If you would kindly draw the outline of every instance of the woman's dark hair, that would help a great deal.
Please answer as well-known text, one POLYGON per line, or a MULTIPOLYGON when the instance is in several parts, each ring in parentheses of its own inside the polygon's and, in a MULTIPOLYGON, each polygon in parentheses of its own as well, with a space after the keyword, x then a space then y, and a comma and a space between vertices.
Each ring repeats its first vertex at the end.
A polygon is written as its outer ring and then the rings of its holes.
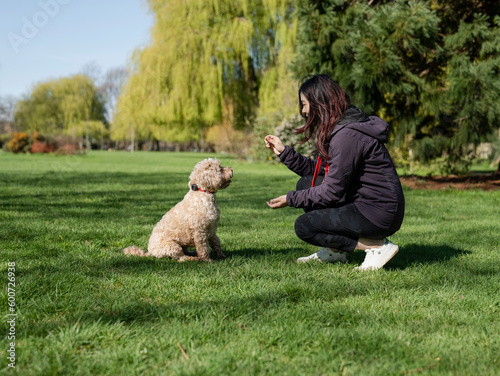
POLYGON ((303 79, 298 92, 299 98, 300 113, 302 114, 303 105, 300 99, 301 92, 309 102, 309 114, 306 118, 306 125, 295 130, 295 134, 304 134, 304 140, 301 142, 308 142, 315 134, 316 148, 320 156, 326 159, 328 156, 328 148, 330 136, 335 126, 343 117, 350 104, 350 98, 337 82, 332 79, 329 75, 323 74, 316 74, 318 75, 307 76, 303 79))

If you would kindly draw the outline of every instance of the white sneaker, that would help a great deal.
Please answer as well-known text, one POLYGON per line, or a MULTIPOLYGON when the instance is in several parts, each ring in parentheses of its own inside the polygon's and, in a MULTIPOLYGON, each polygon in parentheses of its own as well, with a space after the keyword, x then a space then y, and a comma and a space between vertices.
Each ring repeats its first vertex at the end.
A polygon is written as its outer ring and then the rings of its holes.
POLYGON ((339 251, 340 252, 335 252, 329 248, 322 248, 317 252, 311 255, 306 257, 302 257, 297 259, 297 263, 303 263, 308 262, 312 260, 315 260, 319 262, 328 262, 333 263, 338 262, 347 263, 348 261, 346 256, 343 252, 339 251))
POLYGON ((383 246, 379 248, 374 248, 365 250, 366 255, 364 262, 359 266, 354 269, 362 271, 370 270, 374 270, 381 269, 388 261, 392 259, 394 255, 399 251, 399 247, 386 239, 383 246))

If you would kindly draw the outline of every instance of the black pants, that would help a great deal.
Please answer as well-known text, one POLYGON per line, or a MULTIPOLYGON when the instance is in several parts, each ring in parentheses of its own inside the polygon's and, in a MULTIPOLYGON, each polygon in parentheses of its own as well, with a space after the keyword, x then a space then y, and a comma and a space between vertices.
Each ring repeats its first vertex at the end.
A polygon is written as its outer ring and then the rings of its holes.
MULTIPOLYGON (((392 234, 377 227, 362 215, 353 203, 346 203, 341 201, 334 207, 308 211, 296 219, 295 226, 295 232, 300 239, 310 244, 318 246, 331 248, 350 253, 354 251, 359 239, 359 238, 376 239, 383 239, 392 234)), ((302 190, 311 187, 312 180, 312 176, 305 176, 300 179, 297 184, 297 190, 302 190)), ((315 185, 319 185, 323 181, 323 177, 319 175, 315 185)))

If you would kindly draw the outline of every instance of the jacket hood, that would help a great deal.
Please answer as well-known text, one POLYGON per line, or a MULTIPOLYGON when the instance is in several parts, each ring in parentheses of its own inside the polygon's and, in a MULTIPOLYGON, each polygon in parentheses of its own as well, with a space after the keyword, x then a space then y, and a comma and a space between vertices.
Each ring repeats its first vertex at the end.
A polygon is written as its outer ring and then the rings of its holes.
POLYGON ((383 143, 388 142, 389 126, 385 121, 378 117, 374 116, 369 117, 369 116, 355 106, 351 105, 347 110, 343 118, 335 127, 331 135, 332 137, 343 128, 353 129, 378 140, 383 143))

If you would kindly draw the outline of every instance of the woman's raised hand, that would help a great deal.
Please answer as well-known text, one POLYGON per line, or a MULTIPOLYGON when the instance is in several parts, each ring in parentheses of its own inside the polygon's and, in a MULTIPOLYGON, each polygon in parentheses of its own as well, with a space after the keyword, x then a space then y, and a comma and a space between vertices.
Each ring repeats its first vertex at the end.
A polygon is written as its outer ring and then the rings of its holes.
POLYGON ((285 147, 281 140, 278 137, 270 135, 267 135, 265 138, 266 147, 270 148, 275 154, 279 156, 283 151, 285 147))

